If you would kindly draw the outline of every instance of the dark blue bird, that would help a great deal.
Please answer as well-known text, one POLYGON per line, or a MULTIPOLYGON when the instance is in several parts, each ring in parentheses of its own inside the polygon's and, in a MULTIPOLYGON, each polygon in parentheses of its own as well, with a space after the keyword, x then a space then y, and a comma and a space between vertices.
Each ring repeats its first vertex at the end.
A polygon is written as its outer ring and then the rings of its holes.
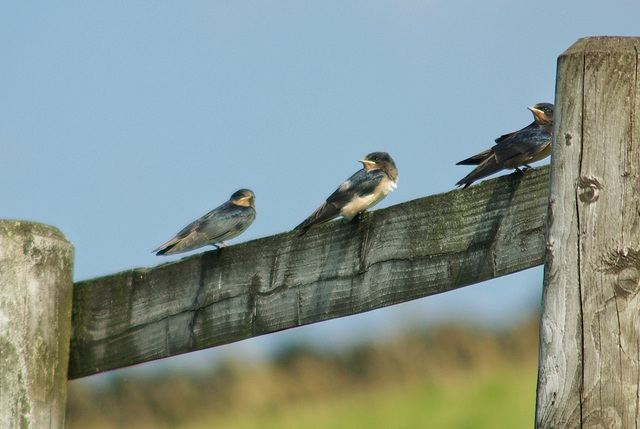
POLYGON ((528 108, 534 114, 534 122, 521 130, 503 135, 495 140, 496 145, 489 149, 469 158, 459 162, 455 165, 478 165, 471 173, 459 181, 455 186, 469 187, 474 181, 488 176, 503 169, 517 169, 521 166, 528 168, 530 163, 540 160, 550 155, 551 151, 554 105, 549 103, 540 103, 528 108))
POLYGON ((360 161, 364 167, 357 172, 339 186, 337 190, 327 198, 325 202, 303 222, 293 229, 300 230, 300 235, 304 234, 312 226, 323 223, 340 216, 350 220, 360 213, 380 202, 387 195, 397 186, 398 171, 392 158, 385 152, 373 152, 360 161))
POLYGON ((212 245, 217 248, 225 246, 224 240, 234 238, 246 230, 252 223, 256 217, 255 202, 255 194, 249 189, 240 189, 233 194, 228 201, 182 229, 174 238, 153 251, 158 255, 168 255, 190 251, 206 245, 212 245))

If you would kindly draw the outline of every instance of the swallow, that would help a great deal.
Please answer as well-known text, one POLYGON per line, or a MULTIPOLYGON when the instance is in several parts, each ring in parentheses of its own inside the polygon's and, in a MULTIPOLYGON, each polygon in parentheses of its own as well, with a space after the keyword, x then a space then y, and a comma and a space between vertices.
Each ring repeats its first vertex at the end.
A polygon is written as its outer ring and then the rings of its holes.
POLYGON ((469 187, 474 181, 488 176, 503 169, 511 168, 520 171, 519 167, 531 168, 528 164, 542 159, 550 155, 551 149, 553 123, 554 105, 549 103, 540 103, 528 108, 534 116, 534 122, 521 130, 503 135, 495 140, 496 145, 489 149, 457 163, 456 165, 478 165, 473 171, 458 182, 455 186, 469 187))
POLYGON ((255 202, 255 194, 249 189, 240 189, 231 195, 230 199, 226 202, 190 224, 181 230, 174 238, 153 251, 158 255, 170 255, 190 251, 206 245, 212 245, 218 248, 226 246, 223 240, 234 238, 246 230, 252 223, 256 217, 255 202))
POLYGON ((363 168, 354 174, 340 185, 335 192, 328 197, 324 203, 303 222, 293 229, 301 231, 299 235, 303 235, 310 227, 329 221, 341 215, 348 220, 352 220, 358 214, 375 205, 390 193, 393 189, 397 187, 398 171, 394 162, 387 152, 375 152, 369 154, 363 159, 359 161, 363 164, 363 168))

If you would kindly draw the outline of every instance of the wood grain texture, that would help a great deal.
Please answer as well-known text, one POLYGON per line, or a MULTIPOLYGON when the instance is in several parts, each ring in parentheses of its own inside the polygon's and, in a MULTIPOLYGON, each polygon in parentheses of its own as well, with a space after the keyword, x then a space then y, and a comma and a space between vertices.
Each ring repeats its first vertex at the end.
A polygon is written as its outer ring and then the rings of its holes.
POLYGON ((76 284, 74 289, 73 322, 69 375, 71 379, 107 370, 206 348, 276 331, 366 311, 442 292, 542 264, 544 255, 545 220, 548 202, 548 166, 487 181, 469 188, 423 198, 366 214, 363 220, 350 222, 342 220, 315 227, 301 238, 294 233, 285 233, 197 255, 149 269, 137 269, 76 284))
POLYGON ((591 427, 626 428, 639 426, 640 326, 640 137, 638 66, 640 38, 589 38, 580 40, 558 59, 553 159, 551 171, 548 246, 546 261, 536 419, 536 428, 591 427))
POLYGON ((50 226, 29 222, 9 220, 0 220, 0 428, 64 428, 72 300, 73 246, 57 229, 50 226))

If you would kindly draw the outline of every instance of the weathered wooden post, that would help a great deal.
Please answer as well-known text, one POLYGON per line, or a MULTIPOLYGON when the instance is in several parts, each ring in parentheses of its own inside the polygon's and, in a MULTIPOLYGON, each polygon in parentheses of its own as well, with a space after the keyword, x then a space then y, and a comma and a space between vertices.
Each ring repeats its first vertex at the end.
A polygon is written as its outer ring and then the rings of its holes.
POLYGON ((71 316, 73 245, 56 229, 49 226, 28 222, 0 220, 0 428, 62 428, 64 424, 71 316))
POLYGON ((640 422, 640 99, 639 63, 640 38, 597 37, 581 39, 559 57, 557 73, 555 123, 550 185, 547 247, 540 340, 540 354, 536 416, 536 428, 596 427, 611 428, 637 427, 640 422))

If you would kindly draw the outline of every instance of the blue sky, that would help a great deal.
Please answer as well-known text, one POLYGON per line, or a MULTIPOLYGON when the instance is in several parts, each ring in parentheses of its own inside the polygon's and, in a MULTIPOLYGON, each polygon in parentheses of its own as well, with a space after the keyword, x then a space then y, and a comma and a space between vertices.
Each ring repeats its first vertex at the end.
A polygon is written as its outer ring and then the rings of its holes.
MULTIPOLYGON (((188 223, 226 200, 234 190, 245 187, 256 192, 258 216, 254 224, 232 244, 289 230, 311 213, 341 182, 360 167, 357 160, 371 151, 389 151, 399 168, 399 187, 378 206, 382 207, 449 190, 470 170, 454 163, 489 147, 497 136, 530 124, 532 117, 526 106, 554 99, 556 58, 580 37, 600 35, 638 36, 639 11, 634 1, 581 2, 445 1, 399 0, 395 1, 165 2, 3 2, 0 6, 0 142, 3 152, 0 162, 5 183, 0 189, 0 218, 38 221, 58 227, 76 246, 75 279, 80 280, 138 267, 147 267, 178 258, 159 258, 150 253, 188 223)), ((515 316, 539 303, 542 269, 536 269, 459 291, 355 317, 321 324, 293 334, 348 341, 350 331, 369 336, 412 319, 427 320, 477 318, 490 321, 515 316)), ((266 340, 260 339, 245 347, 256 347, 266 340)))

